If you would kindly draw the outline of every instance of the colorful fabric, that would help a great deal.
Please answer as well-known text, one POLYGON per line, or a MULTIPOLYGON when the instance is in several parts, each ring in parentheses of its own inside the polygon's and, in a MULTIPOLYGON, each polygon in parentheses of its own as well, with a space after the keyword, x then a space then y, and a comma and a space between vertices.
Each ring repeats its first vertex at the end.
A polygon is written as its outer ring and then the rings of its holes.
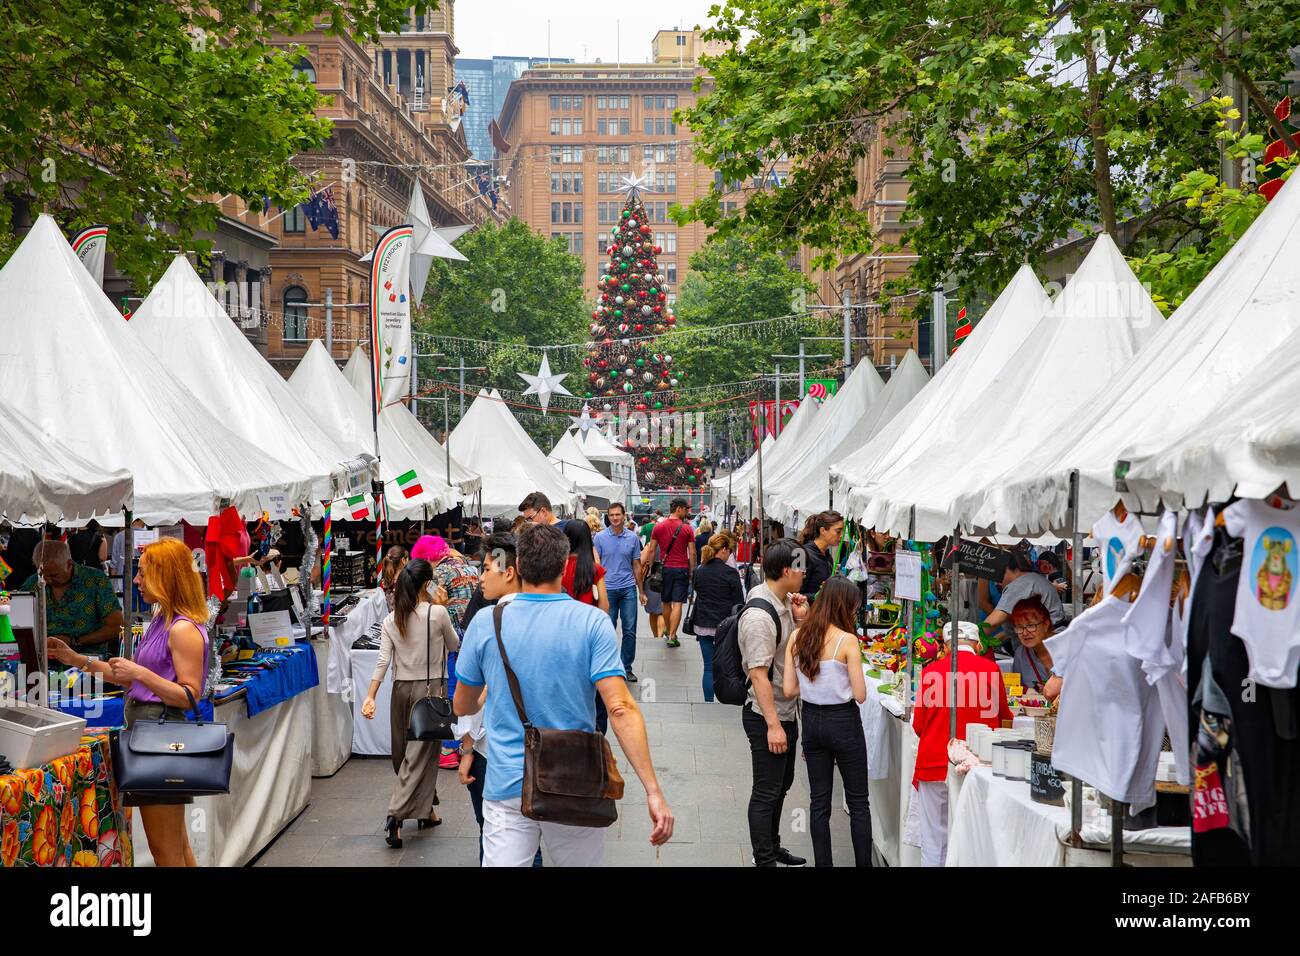
MULTIPOLYGON (((47 584, 47 627, 49 635, 77 639, 98 629, 111 612, 122 608, 106 574, 102 571, 87 566, 74 564, 71 580, 65 589, 61 599, 56 600, 51 586, 47 584)), ((32 592, 37 588, 37 576, 33 573, 19 590, 32 592)))
POLYGON ((445 588, 449 601, 447 606, 453 622, 457 626, 458 634, 463 633, 458 624, 479 582, 479 572, 457 552, 449 551, 433 566, 433 582, 445 588))
POLYGON ((0 777, 0 866, 133 867, 130 809, 122 806, 112 774, 108 735, 83 736, 79 750, 42 766, 0 777))

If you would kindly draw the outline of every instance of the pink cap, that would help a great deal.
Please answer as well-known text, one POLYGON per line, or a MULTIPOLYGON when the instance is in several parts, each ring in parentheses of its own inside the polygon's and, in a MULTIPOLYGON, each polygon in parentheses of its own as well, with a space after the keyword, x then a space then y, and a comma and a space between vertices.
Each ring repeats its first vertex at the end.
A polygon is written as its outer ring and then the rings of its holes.
POLYGON ((431 562, 436 562, 450 550, 448 542, 440 536, 434 535, 424 535, 419 538, 411 550, 411 555, 413 559, 425 560, 431 562))

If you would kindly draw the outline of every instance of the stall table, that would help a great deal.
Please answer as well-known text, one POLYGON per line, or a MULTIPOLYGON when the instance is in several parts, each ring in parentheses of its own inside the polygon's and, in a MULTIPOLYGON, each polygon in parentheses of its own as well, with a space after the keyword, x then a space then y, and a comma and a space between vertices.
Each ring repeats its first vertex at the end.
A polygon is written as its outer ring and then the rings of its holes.
POLYGON ((372 756, 387 756, 391 754, 390 729, 390 705, 392 689, 392 672, 390 668, 376 696, 376 708, 374 719, 366 719, 360 713, 379 654, 379 650, 351 650, 352 681, 357 690, 356 698, 351 705, 353 709, 353 734, 351 746, 353 754, 372 756))
POLYGON ((113 779, 108 734, 92 733, 83 737, 78 751, 45 764, 0 777, 0 866, 132 867, 131 809, 122 807, 113 779))

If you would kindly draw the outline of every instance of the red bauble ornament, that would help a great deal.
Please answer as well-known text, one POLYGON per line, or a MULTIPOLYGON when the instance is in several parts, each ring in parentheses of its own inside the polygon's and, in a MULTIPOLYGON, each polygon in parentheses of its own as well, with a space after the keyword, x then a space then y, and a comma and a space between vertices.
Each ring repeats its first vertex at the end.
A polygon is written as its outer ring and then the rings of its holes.
POLYGON ((658 305, 654 305, 653 308, 653 312, 655 313, 659 313, 662 311, 662 307, 658 305))
POLYGON ((644 328, 643 323, 637 323, 635 326, 635 330, 638 332, 642 332, 644 328))
POLYGON ((660 292, 658 296, 659 301, 666 301, 666 293, 660 292))
POLYGON ((644 290, 639 290, 637 294, 639 298, 646 298, 649 294, 644 290))
POLYGON ((599 379, 596 373, 592 372, 589 376, 589 382, 594 383, 599 379))
POLYGON ((608 364, 605 359, 599 359, 598 366, 602 369, 606 368, 608 364))

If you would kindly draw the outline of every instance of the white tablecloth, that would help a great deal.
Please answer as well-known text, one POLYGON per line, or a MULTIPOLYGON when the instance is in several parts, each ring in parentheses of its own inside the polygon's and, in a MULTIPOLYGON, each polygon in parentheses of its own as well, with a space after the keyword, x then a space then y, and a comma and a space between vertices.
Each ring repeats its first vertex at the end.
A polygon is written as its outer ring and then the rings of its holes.
MULTIPOLYGON (((189 838, 198 866, 242 867, 263 850, 307 806, 311 784, 312 694, 301 693, 251 718, 247 716, 247 706, 242 697, 215 706, 215 721, 226 723, 236 740, 231 777, 231 793, 197 799, 186 809, 189 838)), ((131 815, 136 866, 153 866, 139 812, 131 815)))
MULTIPOLYGON (((332 623, 330 629, 331 651, 328 664, 326 688, 330 694, 347 693, 352 675, 350 656, 352 644, 373 625, 388 615, 387 605, 382 590, 375 588, 364 593, 356 605, 350 609, 342 622, 332 623)), ((355 689, 355 695, 359 698, 364 698, 365 686, 355 689)))
POLYGON ((312 777, 328 777, 337 772, 352 754, 353 718, 352 702, 340 694, 332 694, 327 691, 328 660, 333 650, 332 642, 324 637, 312 641, 317 661, 320 683, 310 691, 313 716, 312 752, 312 777))
POLYGON ((918 739, 903 717, 904 707, 890 693, 881 694, 878 680, 867 677, 868 698, 861 706, 864 733, 867 742, 869 789, 874 849, 882 862, 890 866, 919 866, 919 848, 904 843, 902 837, 912 794, 911 779, 916 758, 918 739))
POLYGON ((368 720, 361 715, 361 710, 379 654, 379 650, 351 650, 350 654, 351 662, 351 678, 356 688, 356 697, 352 704, 353 716, 352 753, 364 755, 389 755, 391 751, 391 742, 389 718, 392 687, 392 669, 388 671, 376 697, 376 711, 373 719, 368 720))

